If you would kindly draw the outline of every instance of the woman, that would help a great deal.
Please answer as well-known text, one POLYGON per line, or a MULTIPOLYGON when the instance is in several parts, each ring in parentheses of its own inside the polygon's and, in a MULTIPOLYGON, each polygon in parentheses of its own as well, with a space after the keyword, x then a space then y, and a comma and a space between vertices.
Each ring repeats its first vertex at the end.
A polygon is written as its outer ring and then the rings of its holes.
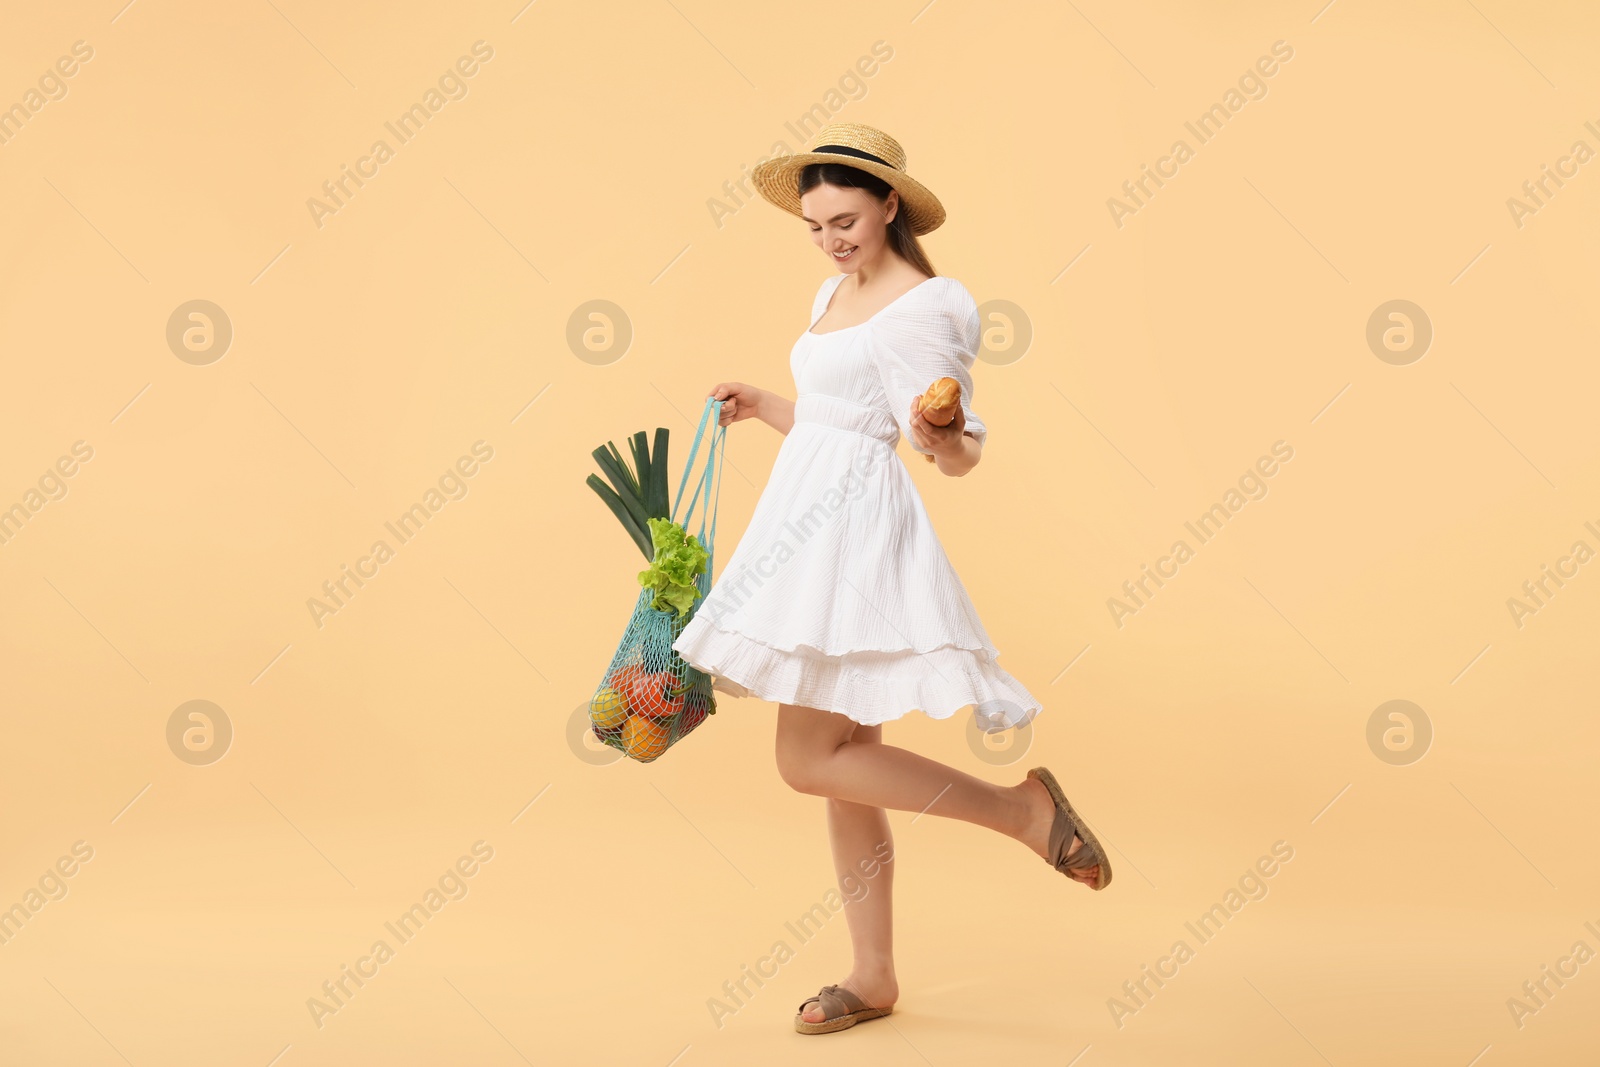
POLYGON ((716 385, 723 425, 756 418, 785 435, 767 487, 722 574, 673 646, 687 662, 713 676, 715 689, 779 703, 775 750, 780 775, 795 790, 824 797, 836 871, 842 882, 870 870, 876 890, 845 906, 855 956, 850 974, 802 1004, 794 1024, 801 1033, 827 1033, 889 1014, 898 995, 891 948, 892 861, 877 865, 891 834, 885 808, 937 814, 989 827, 1020 841, 1058 870, 1098 890, 1112 879, 1107 856, 1045 768, 1035 768, 1016 786, 998 786, 882 741, 882 723, 915 710, 942 719, 971 704, 991 729, 1026 724, 1041 706, 996 660, 997 653, 937 537, 913 481, 894 451, 901 433, 946 476, 966 475, 980 460, 987 429, 970 407, 979 322, 973 298, 959 282, 936 275, 917 238, 944 222, 939 199, 908 175, 901 146, 879 130, 856 124, 835 124, 822 128, 807 151, 762 163, 752 175, 764 198, 807 221, 813 241, 837 268, 816 293, 808 327, 790 353, 796 400, 737 381, 716 385), (940 427, 920 414, 923 392, 941 376, 956 379, 962 390, 953 421, 940 427))

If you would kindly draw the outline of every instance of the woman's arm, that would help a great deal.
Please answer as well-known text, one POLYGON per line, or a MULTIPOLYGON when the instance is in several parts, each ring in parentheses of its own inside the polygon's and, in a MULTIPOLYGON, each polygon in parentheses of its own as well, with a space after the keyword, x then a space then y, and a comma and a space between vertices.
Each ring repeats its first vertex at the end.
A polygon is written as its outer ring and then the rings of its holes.
POLYGON ((794 422, 794 400, 763 390, 758 406, 757 417, 785 436, 792 429, 794 422))
POLYGON ((785 436, 791 430, 794 422, 794 401, 763 389, 737 382, 719 383, 710 394, 711 398, 723 400, 723 404, 719 427, 750 418, 758 418, 785 436))
POLYGON ((982 447, 975 437, 964 433, 958 439, 958 443, 951 453, 935 453, 935 464, 943 474, 950 476, 963 476, 978 464, 982 453, 982 447))

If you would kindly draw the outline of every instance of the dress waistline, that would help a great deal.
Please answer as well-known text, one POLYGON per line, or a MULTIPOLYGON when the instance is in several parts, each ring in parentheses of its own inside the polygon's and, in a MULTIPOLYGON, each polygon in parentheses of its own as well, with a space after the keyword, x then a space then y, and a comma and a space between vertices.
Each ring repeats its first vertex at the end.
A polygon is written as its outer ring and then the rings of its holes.
POLYGON ((870 437, 892 448, 897 444, 900 432, 895 420, 883 409, 820 393, 807 393, 796 397, 794 411, 795 423, 816 423, 870 437))

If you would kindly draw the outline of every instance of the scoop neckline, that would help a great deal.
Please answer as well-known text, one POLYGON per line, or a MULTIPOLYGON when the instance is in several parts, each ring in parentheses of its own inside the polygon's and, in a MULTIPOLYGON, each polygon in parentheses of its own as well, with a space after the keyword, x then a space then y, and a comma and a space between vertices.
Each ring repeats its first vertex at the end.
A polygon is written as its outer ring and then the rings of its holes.
POLYGON ((865 326, 901 301, 927 284, 944 276, 936 275, 930 276, 897 297, 867 319, 859 323, 820 333, 815 332, 812 328, 826 313, 831 304, 832 297, 846 275, 840 274, 836 276, 839 280, 829 294, 823 310, 812 321, 806 332, 810 336, 823 337, 865 326))

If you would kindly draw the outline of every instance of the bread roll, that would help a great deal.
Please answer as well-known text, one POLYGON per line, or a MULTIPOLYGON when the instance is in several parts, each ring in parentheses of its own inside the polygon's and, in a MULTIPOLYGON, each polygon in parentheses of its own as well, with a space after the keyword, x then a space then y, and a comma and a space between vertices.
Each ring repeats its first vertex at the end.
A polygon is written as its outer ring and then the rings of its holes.
POLYGON ((922 397, 921 414, 930 422, 939 426, 948 426, 954 419, 961 395, 960 383, 955 379, 948 377, 941 377, 930 385, 922 397))

